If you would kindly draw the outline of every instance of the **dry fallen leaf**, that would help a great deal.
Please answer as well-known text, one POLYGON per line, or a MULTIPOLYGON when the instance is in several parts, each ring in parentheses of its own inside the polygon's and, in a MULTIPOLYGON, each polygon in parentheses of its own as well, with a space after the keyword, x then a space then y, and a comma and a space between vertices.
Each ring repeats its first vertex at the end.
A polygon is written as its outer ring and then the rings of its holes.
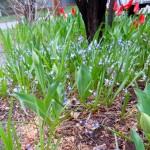
POLYGON ((81 112, 76 112, 72 111, 71 113, 71 117, 75 119, 77 119, 79 116, 81 112))

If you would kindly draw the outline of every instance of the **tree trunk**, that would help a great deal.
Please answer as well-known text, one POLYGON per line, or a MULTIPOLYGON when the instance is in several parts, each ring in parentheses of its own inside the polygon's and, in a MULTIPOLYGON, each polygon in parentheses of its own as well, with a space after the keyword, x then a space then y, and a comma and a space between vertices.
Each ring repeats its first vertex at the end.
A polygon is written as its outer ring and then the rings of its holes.
MULTIPOLYGON (((93 39, 95 34, 99 27, 101 23, 105 22, 105 16, 106 4, 107 0, 76 0, 76 3, 82 16, 83 20, 85 24, 86 32, 88 41, 91 42, 93 39)), ((102 37, 102 30, 100 32, 99 38, 102 37)), ((103 30, 105 26, 103 23, 102 28, 103 30)))
POLYGON ((113 7, 114 7, 115 0, 110 0, 109 4, 108 15, 108 23, 111 27, 112 25, 112 24, 114 13, 113 7))
POLYGON ((35 4, 36 0, 28 0, 26 4, 25 2, 24 11, 24 15, 28 23, 32 24, 32 23, 35 19, 35 4))
POLYGON ((60 15, 59 10, 60 4, 59 0, 52 0, 52 3, 53 15, 58 16, 60 15))

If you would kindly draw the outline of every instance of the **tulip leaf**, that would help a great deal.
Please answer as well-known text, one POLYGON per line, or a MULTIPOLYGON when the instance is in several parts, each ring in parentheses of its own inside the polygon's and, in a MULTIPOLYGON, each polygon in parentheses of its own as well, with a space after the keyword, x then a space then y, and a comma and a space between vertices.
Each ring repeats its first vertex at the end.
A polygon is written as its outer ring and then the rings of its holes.
POLYGON ((124 24, 123 27, 124 34, 127 35, 128 33, 128 25, 126 24, 124 24))
POLYGON ((130 131, 132 135, 134 143, 136 147, 136 150, 145 150, 143 142, 139 135, 131 128, 130 131))
POLYGON ((46 111, 50 111, 46 108, 48 107, 45 107, 45 103, 42 101, 38 99, 32 94, 24 94, 15 92, 14 95, 18 100, 19 98, 19 101, 27 106, 38 115, 40 115, 40 117, 41 117, 49 124, 51 124, 52 123, 49 116, 47 116, 48 112, 46 111))
POLYGON ((49 85, 48 90, 46 94, 45 104, 47 108, 48 107, 52 100, 53 99, 58 103, 61 105, 62 105, 61 102, 58 101, 56 97, 54 97, 54 95, 57 91, 57 93, 60 94, 57 90, 60 88, 60 84, 66 73, 66 71, 62 72, 62 73, 58 75, 51 85, 49 85))
POLYGON ((147 83, 145 88, 144 91, 149 98, 150 100, 150 83, 147 83))
POLYGON ((90 93, 90 92, 88 91, 93 89, 92 77, 90 72, 88 68, 88 67, 83 64, 82 64, 79 70, 77 71, 76 76, 76 85, 78 90, 79 96, 81 101, 84 102, 87 97, 88 97, 90 93))
POLYGON ((146 114, 142 112, 141 114, 140 123, 141 127, 143 130, 145 134, 150 134, 150 117, 146 114))
POLYGON ((146 86, 145 91, 142 91, 138 89, 135 89, 135 92, 138 98, 138 102, 137 106, 140 111, 150 116, 150 108, 149 110, 150 102, 150 97, 147 97, 149 96, 145 93, 147 92, 148 94, 148 91, 149 87, 147 87, 146 86))
POLYGON ((35 52, 36 51, 32 51, 32 57, 34 66, 35 72, 37 79, 39 82, 41 86, 44 97, 45 97, 46 93, 45 94, 46 90, 46 87, 45 74, 43 65, 38 56, 35 52))

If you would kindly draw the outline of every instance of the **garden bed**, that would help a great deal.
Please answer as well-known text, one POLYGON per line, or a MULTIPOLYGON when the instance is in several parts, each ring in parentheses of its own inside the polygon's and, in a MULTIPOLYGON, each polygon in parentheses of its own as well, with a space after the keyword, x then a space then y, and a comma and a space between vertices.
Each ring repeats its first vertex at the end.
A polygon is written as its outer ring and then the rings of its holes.
MULTIPOLYGON (((88 110, 79 104, 75 106, 73 105, 69 108, 71 112, 71 116, 58 127, 55 134, 54 141, 58 141, 57 140, 60 136, 61 138, 60 144, 58 150, 69 150, 73 149, 84 150, 111 150, 116 149, 116 143, 118 144, 118 148, 122 150, 134 150, 135 148, 134 143, 129 141, 126 139, 116 134, 116 140, 115 138, 115 134, 110 130, 114 130, 119 133, 127 137, 130 137, 130 129, 131 127, 140 133, 142 132, 137 128, 137 114, 138 110, 135 106, 137 103, 137 99, 134 92, 133 87, 129 88, 130 94, 130 98, 124 114, 125 115, 122 120, 121 117, 123 107, 124 99, 124 95, 120 94, 114 102, 111 107, 104 106, 100 106, 95 112, 88 110)), ((13 114, 11 119, 12 123, 15 123, 15 127, 18 135, 21 146, 23 150, 35 149, 36 143, 38 146, 39 135, 38 120, 36 115, 31 111, 27 109, 28 115, 25 115, 24 111, 22 110, 18 101, 14 101, 13 108, 13 114)), ((1 97, 0 104, 0 112, 1 110, 0 119, 1 122, 7 122, 9 114, 10 107, 10 98, 1 97)), ((47 137, 48 135, 48 130, 44 136, 47 137)), ((141 85, 140 88, 143 89, 143 85, 141 85)), ((4 123, 5 128, 6 127, 6 123, 4 123)))
MULTIPOLYGON (((29 150, 33 149, 50 150, 48 149, 70 150, 74 149, 85 150, 112 150, 116 149, 127 150, 135 150, 134 142, 140 139, 137 133, 141 136, 146 146, 149 146, 143 132, 138 124, 138 114, 141 108, 136 104, 140 105, 138 93, 142 93, 139 89, 143 90, 150 78, 150 55, 149 50, 150 46, 149 39, 149 21, 145 20, 145 24, 133 25, 133 21, 137 16, 133 18, 128 18, 126 13, 122 16, 116 17, 111 28, 107 26, 103 34, 102 41, 99 42, 96 35, 93 41, 89 44, 86 38, 85 28, 81 16, 77 13, 65 15, 64 10, 60 17, 53 17, 46 20, 39 20, 31 26, 26 22, 11 29, 0 32, 0 38, 6 58, 7 62, 4 67, 0 67, 0 90, 1 94, 0 107, 0 120, 2 123, 0 136, 3 137, 0 146, 4 149, 3 144, 10 149, 25 149, 29 150), (10 142, 3 142, 7 139, 10 142), (133 135, 136 135, 136 140, 133 135), (1 134, 2 130, 4 134, 1 134)), ((143 93, 145 99, 150 98, 143 93)), ((143 92, 148 92, 149 84, 148 88, 143 92)))

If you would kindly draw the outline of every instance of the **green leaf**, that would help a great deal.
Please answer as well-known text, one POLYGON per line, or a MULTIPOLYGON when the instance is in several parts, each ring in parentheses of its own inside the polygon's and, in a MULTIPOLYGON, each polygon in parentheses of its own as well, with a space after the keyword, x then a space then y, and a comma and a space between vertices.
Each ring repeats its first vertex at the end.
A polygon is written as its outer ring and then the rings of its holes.
POLYGON ((4 145, 6 150, 11 150, 12 149, 13 150, 14 149, 14 145, 15 141, 14 142, 12 138, 11 123, 11 119, 12 113, 13 101, 10 106, 10 110, 8 118, 7 127, 7 132, 5 132, 5 130, 3 128, 2 124, 0 124, 0 136, 4 145))
POLYGON ((146 114, 142 112, 141 114, 140 123, 141 127, 143 130, 145 134, 150 134, 150 117, 146 114))
POLYGON ((57 140, 56 144, 54 144, 54 150, 57 150, 60 143, 62 137, 60 136, 57 140))
POLYGON ((35 52, 33 50, 32 52, 32 59, 35 66, 38 66, 39 64, 39 58, 35 52))
POLYGON ((47 116, 49 109, 48 110, 46 106, 45 108, 45 103, 42 101, 38 99, 32 94, 24 94, 15 92, 14 95, 15 97, 19 99, 19 101, 23 103, 27 106, 38 115, 39 113, 40 117, 41 117, 49 124, 53 123, 52 122, 50 119, 50 117, 48 114, 47 116))
POLYGON ((149 110, 150 103, 150 99, 145 92, 142 91, 138 89, 135 89, 135 92, 138 98, 138 102, 137 106, 138 108, 141 112, 145 113, 150 116, 150 108, 149 110))
MULTIPOLYGON (((60 84, 60 83, 64 77, 66 73, 66 71, 63 72, 56 77, 55 81, 52 81, 54 82, 50 85, 49 85, 47 94, 46 95, 45 103, 46 107, 48 107, 50 103, 51 102, 53 97, 54 97, 54 95, 57 91, 60 84)), ((61 105, 63 105, 55 98, 53 99, 56 101, 61 105)))
POLYGON ((130 97, 130 94, 128 93, 125 98, 124 101, 121 115, 121 119, 125 118, 124 117, 125 112, 127 105, 128 102, 130 97))
POLYGON ((150 83, 147 83, 145 88, 144 91, 149 98, 150 101, 150 83))
POLYGON ((128 25, 125 23, 123 26, 123 30, 125 35, 129 34, 128 33, 128 25))
POLYGON ((32 51, 32 57, 35 71, 36 75, 37 78, 41 86, 44 97, 45 97, 46 93, 44 92, 46 92, 46 88, 45 75, 44 69, 43 65, 38 56, 35 52, 36 51, 32 51))
POLYGON ((14 149, 13 146, 12 134, 11 127, 11 120, 12 114, 13 102, 11 102, 9 115, 7 125, 7 138, 9 143, 9 147, 10 149, 14 149))
POLYGON ((52 73, 55 75, 59 74, 58 73, 58 68, 54 62, 52 69, 52 73))
POLYGON ((2 124, 0 124, 0 136, 4 144, 7 149, 8 150, 9 148, 8 144, 9 146, 9 144, 6 134, 2 126, 2 124))
POLYGON ((76 80, 75 78, 76 82, 76 85, 78 90, 79 96, 81 101, 84 102, 87 97, 88 97, 90 93, 89 90, 93 90, 93 86, 91 73, 90 72, 88 68, 88 67, 83 64, 82 64, 80 68, 77 72, 76 75, 76 80))
POLYGON ((19 138, 16 131, 15 126, 13 123, 12 130, 14 134, 16 145, 17 150, 21 150, 21 146, 19 142, 19 138))
POLYGON ((136 148, 136 150, 145 150, 143 142, 139 135, 131 128, 130 131, 132 135, 136 148))

